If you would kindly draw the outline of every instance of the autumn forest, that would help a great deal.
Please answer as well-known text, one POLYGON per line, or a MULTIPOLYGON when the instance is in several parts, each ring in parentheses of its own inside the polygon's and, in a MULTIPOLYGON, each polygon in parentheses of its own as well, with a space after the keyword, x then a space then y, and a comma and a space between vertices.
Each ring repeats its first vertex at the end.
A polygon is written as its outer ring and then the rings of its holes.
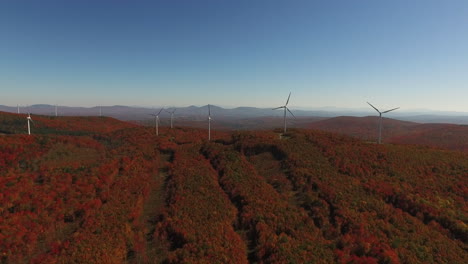
POLYGON ((26 115, 0 112, 0 263, 300 263, 468 263, 468 152, 446 149, 438 146, 390 143, 381 145, 344 135, 312 129, 292 129, 280 137, 280 130, 247 131, 211 130, 211 141, 207 141, 207 130, 187 127, 160 127, 158 137, 153 127, 142 126, 106 117, 58 117, 34 116, 33 135, 25 135, 26 115))

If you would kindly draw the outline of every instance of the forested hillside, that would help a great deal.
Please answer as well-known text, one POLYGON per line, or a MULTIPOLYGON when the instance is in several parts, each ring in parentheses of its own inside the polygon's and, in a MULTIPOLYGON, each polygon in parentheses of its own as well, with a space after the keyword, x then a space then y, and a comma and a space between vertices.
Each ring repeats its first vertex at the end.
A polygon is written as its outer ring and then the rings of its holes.
POLYGON ((137 126, 106 118, 61 118, 33 117, 39 132, 30 136, 23 134, 26 123, 24 115, 0 115, 0 130, 8 132, 0 135, 0 263, 468 263, 468 184, 468 154, 426 147, 389 144, 377 145, 346 136, 311 130, 293 130, 281 138, 274 131, 212 132, 212 142, 207 142, 207 130, 187 128, 160 128, 160 136, 155 135, 154 128, 137 126))
MULTIPOLYGON (((468 153, 468 125, 442 124, 422 124, 386 118, 382 118, 382 138, 383 142, 398 144, 413 145, 421 145, 435 147, 452 150, 463 151, 468 153)), ((376 142, 378 137, 379 117, 347 117, 343 116, 310 123, 307 128, 320 130, 347 135, 367 141, 376 142)))

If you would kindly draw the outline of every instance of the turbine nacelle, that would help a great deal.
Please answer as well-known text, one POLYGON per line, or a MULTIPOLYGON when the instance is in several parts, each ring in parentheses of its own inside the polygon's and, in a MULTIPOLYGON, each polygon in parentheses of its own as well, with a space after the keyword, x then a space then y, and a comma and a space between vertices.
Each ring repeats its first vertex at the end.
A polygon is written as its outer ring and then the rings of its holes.
POLYGON ((159 115, 163 110, 165 108, 161 108, 159 112, 156 114, 148 114, 155 117, 155 129, 156 131, 155 130, 157 137, 159 134, 158 126, 159 122, 159 115))
POLYGON ((30 113, 28 113, 28 116, 26 118, 32 122, 34 121, 32 119, 30 113))
POLYGON ((211 115, 210 105, 208 105, 208 112, 209 110, 208 116, 208 120, 212 120, 211 115))
POLYGON ((290 92, 287 99, 286 104, 283 106, 277 107, 272 109, 272 110, 283 109, 284 109, 284 133, 286 133, 286 112, 289 112, 295 119, 296 117, 294 115, 287 106, 289 102, 291 94, 291 92, 290 92))
POLYGON ((211 119, 212 121, 211 114, 211 108, 209 104, 208 105, 208 141, 212 140, 211 139, 211 119))
POLYGON ((374 106, 368 102, 367 102, 370 106, 376 110, 380 115, 384 113, 386 113, 399 109, 400 107, 395 108, 388 110, 382 112, 379 110, 374 106))
POLYGON ((175 108, 171 111, 167 110, 165 111, 171 115, 170 123, 171 127, 172 130, 173 126, 173 116, 176 110, 176 108, 175 108))
POLYGON ((378 144, 381 144, 382 122, 382 114, 386 113, 399 109, 400 107, 395 108, 388 110, 382 112, 379 110, 374 106, 371 103, 367 102, 369 105, 379 113, 379 129, 378 144))
POLYGON ((34 124, 34 123, 30 115, 30 114, 29 112, 27 118, 26 116, 27 121, 28 131, 28 135, 29 135, 31 134, 30 129, 30 122, 34 124))
POLYGON ((173 109, 172 111, 166 110, 166 112, 172 115, 173 114, 174 114, 177 109, 173 109))

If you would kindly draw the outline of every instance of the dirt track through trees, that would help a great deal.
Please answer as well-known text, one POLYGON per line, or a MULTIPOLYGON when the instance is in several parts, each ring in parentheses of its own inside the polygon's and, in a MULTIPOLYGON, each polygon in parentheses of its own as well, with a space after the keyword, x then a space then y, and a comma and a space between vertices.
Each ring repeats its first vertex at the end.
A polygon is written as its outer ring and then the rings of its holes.
POLYGON ((144 231, 145 247, 144 251, 139 254, 137 253, 135 257, 129 262, 132 263, 162 263, 166 257, 165 254, 169 245, 163 242, 166 241, 156 241, 154 235, 157 223, 161 220, 162 214, 166 205, 165 202, 165 187, 168 175, 168 165, 173 159, 173 152, 168 152, 166 153, 161 153, 160 158, 160 167, 157 173, 154 174, 152 180, 152 188, 144 205, 141 220, 144 227, 144 231))

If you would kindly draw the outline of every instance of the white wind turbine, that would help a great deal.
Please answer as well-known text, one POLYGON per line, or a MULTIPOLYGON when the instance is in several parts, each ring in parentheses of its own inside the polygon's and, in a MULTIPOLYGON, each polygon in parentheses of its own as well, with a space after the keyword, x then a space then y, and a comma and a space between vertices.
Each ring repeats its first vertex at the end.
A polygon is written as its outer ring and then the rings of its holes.
POLYGON ((58 114, 58 107, 56 103, 55 108, 55 115, 57 118, 58 114))
POLYGON ((28 110, 27 122, 28 128, 28 135, 31 135, 30 128, 30 123, 31 121, 34 125, 34 123, 28 110))
POLYGON ((18 103, 17 105, 17 112, 19 115, 20 112, 20 108, 18 103))
POLYGON ((283 108, 284 110, 284 133, 286 133, 286 111, 287 111, 295 118, 294 114, 291 112, 287 106, 290 98, 291 92, 290 93, 287 100, 285 105, 283 106, 282 106, 275 108, 271 109, 274 110, 283 108))
POLYGON ((211 120, 212 120, 211 116, 210 105, 208 104, 209 115, 208 116, 208 139, 210 142, 211 138, 211 120))
POLYGON ((149 114, 155 117, 155 128, 156 134, 158 137, 159 133, 158 127, 159 125, 159 115, 163 110, 165 108, 161 108, 161 110, 156 114, 149 114))
POLYGON ((382 123, 382 114, 386 113, 399 109, 400 107, 395 108, 388 110, 382 112, 380 111, 374 106, 368 102, 367 103, 379 113, 379 129, 378 144, 381 144, 381 139, 382 123))
POLYGON ((170 113, 171 117, 170 118, 170 126, 172 130, 173 126, 173 116, 176 110, 176 108, 175 108, 171 111, 167 111, 165 112, 170 113))

